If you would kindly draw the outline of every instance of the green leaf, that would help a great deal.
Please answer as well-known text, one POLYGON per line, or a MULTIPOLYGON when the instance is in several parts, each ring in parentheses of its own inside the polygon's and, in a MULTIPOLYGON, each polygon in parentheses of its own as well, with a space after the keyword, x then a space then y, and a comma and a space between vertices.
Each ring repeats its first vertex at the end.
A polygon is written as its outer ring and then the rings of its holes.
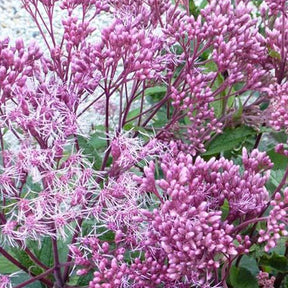
MULTIPOLYGON (((223 114, 224 110, 226 111, 227 109, 232 107, 234 103, 235 97, 236 96, 232 96, 228 97, 227 96, 229 92, 229 88, 227 88, 216 96, 218 99, 210 104, 214 108, 214 112, 217 117, 219 117, 223 114)), ((225 80, 225 76, 219 73, 216 79, 212 88, 213 91, 217 90, 223 83, 225 80)), ((213 63, 214 62, 210 63, 209 64, 208 69, 218 69, 216 63, 216 68, 214 68, 213 63)), ((230 93, 234 91, 233 88, 230 93)))
POLYGON ((195 5, 194 0, 190 0, 189 3, 189 10, 190 14, 194 16, 196 18, 197 18, 200 12, 197 6, 195 5))
MULTIPOLYGON (((26 281, 30 279, 31 277, 26 273, 22 271, 21 271, 14 276, 16 277, 11 277, 12 286, 14 287, 19 284, 21 284, 26 281)), ((43 288, 43 287, 40 281, 36 281, 30 284, 24 286, 27 288, 43 288)))
POLYGON ((267 266, 268 266, 278 271, 278 272, 287 273, 288 273, 288 260, 285 256, 277 254, 274 251, 271 256, 266 254, 261 257, 260 261, 260 265, 267 266))
POLYGON ((204 69, 205 67, 204 72, 206 73, 210 72, 214 72, 218 71, 218 67, 216 63, 215 62, 210 60, 210 62, 209 60, 206 64, 205 62, 204 69))
MULTIPOLYGON (((33 180, 31 176, 28 176, 26 179, 26 181, 22 189, 22 193, 27 193, 28 191, 41 192, 43 189, 42 184, 39 182, 33 182, 33 180)), ((27 195, 28 197, 30 196, 28 195, 27 195)))
POLYGON ((281 60, 281 56, 280 53, 279 53, 276 51, 270 48, 268 48, 268 55, 272 58, 277 60, 281 60))
POLYGON ((73 236, 71 233, 70 235, 66 241, 59 240, 57 241, 58 247, 59 258, 60 262, 66 262, 67 256, 69 252, 69 246, 67 246, 71 243, 72 237, 73 236))
POLYGON ((259 7, 263 2, 263 0, 254 0, 252 1, 254 5, 258 8, 259 8, 259 7))
POLYGON ((101 241, 111 242, 114 241, 115 237, 115 233, 113 231, 105 229, 107 232, 104 234, 98 237, 101 241))
MULTIPOLYGON (((132 120, 129 119, 131 119, 138 116, 140 113, 140 109, 139 107, 130 111, 129 112, 127 116, 126 123, 132 120)), ((136 118, 135 118, 134 121, 138 119, 136 118)))
POLYGON ((2 256, 0 256, 0 274, 9 274, 13 273, 20 270, 19 269, 19 268, 12 263, 4 257, 2 256))
POLYGON ((221 212, 222 212, 221 219, 223 221, 226 219, 229 213, 229 203, 227 199, 225 199, 223 204, 220 208, 221 212))
POLYGON ((187 125, 191 125, 192 123, 188 116, 185 116, 183 119, 183 120, 186 126, 187 125))
POLYGON ((103 226, 103 223, 99 223, 99 226, 95 225, 96 224, 94 219, 87 219, 89 220, 85 220, 82 225, 82 235, 84 236, 90 233, 93 228, 94 230, 96 226, 97 234, 99 235, 101 235, 97 237, 102 241, 113 242, 115 238, 115 233, 107 228, 103 226))
MULTIPOLYGON (((34 253, 37 258, 44 264, 49 267, 52 267, 54 263, 54 258, 52 246, 52 242, 50 237, 46 237, 41 240, 41 247, 38 247, 38 242, 34 241, 29 242, 29 246, 30 248, 34 253)), ((70 244, 73 235, 70 233, 66 240, 64 242, 62 239, 58 239, 57 242, 58 253, 60 261, 61 262, 65 262, 68 254, 69 253, 69 249, 68 244, 70 244)), ((76 225, 72 223, 71 223, 71 225, 76 225)))
POLYGON ((240 98, 238 96, 238 101, 239 103, 237 112, 233 115, 232 119, 237 122, 237 120, 241 119, 243 111, 243 105, 240 98))
POLYGON ((70 286, 75 286, 77 285, 79 280, 81 277, 82 276, 75 275, 71 275, 73 276, 69 277, 69 282, 67 284, 70 286))
POLYGON ((270 127, 265 126, 261 126, 259 129, 259 132, 264 133, 270 133, 274 131, 274 129, 270 127))
MULTIPOLYGON (((287 241, 286 237, 284 237, 280 238, 277 242, 277 245, 269 251, 271 252, 269 253, 275 253, 279 255, 285 255, 286 245, 286 241, 287 241)), ((263 254, 264 256, 264 253, 263 254)))
POLYGON ((286 169, 288 165, 288 158, 280 154, 275 152, 273 147, 273 149, 267 151, 267 154, 270 158, 274 165, 271 171, 270 175, 269 180, 266 186, 268 190, 272 193, 278 186, 282 179, 285 173, 286 169))
POLYGON ((232 266, 230 270, 230 273, 229 278, 231 283, 234 288, 259 288, 256 278, 247 268, 241 267, 232 266))
POLYGON ((95 227, 95 220, 93 219, 86 219, 88 220, 84 220, 82 224, 82 228, 81 230, 82 236, 85 236, 89 234, 93 228, 94 225, 95 227))
MULTIPOLYGON (((262 102, 259 106, 260 106, 260 110, 262 111, 266 110, 269 106, 269 101, 264 101, 266 102, 262 102)), ((270 129, 272 130, 271 127, 270 129)))
POLYGON ((98 153, 98 149, 99 141, 101 141, 98 136, 94 137, 92 137, 89 139, 84 137, 80 135, 77 136, 78 140, 79 147, 83 150, 83 154, 85 154, 90 162, 93 163, 93 168, 96 170, 100 169, 100 168, 102 164, 102 159, 98 153))
POLYGON ((243 258, 242 256, 241 261, 239 266, 245 268, 250 271, 250 273, 254 276, 258 275, 259 271, 259 268, 257 262, 255 258, 247 255, 243 255, 243 258))
POLYGON ((158 127, 156 128, 162 127, 166 125, 168 121, 166 112, 160 110, 156 115, 155 119, 154 117, 153 120, 153 127, 158 127))
POLYGON ((272 150, 267 151, 267 154, 270 158, 273 163, 274 163, 273 170, 281 170, 285 171, 288 164, 288 158, 278 153, 276 153, 274 149, 270 149, 272 150))
POLYGON ((231 150, 241 148, 243 143, 246 139, 249 136, 256 135, 257 132, 252 128, 247 126, 239 126, 241 127, 233 128, 226 128, 223 132, 222 134, 216 136, 216 138, 212 141, 210 143, 206 149, 207 151, 202 155, 212 155, 231 150))
POLYGON ((26 253, 25 251, 17 248, 13 248, 12 250, 11 248, 12 253, 17 260, 25 267, 30 271, 37 275, 41 274, 43 272, 42 269, 35 265, 35 264, 26 253))
POLYGON ((53 265, 53 260, 54 260, 53 256, 52 247, 52 243, 51 238, 47 237, 46 237, 41 241, 41 245, 40 249, 35 249, 37 244, 36 242, 33 249, 33 250, 37 258, 47 266, 50 267, 54 266, 53 265))
POLYGON ((281 143, 286 143, 288 139, 287 138, 287 134, 283 131, 279 132, 270 133, 271 138, 275 141, 272 142, 281 143))
POLYGON ((86 286, 87 288, 87 286, 92 279, 93 281, 93 273, 92 271, 90 272, 89 273, 85 275, 80 277, 78 280, 77 285, 82 286, 86 286))
MULTIPOLYGON (((212 103, 211 104, 211 105, 214 109, 215 114, 218 118, 223 112, 223 110, 225 101, 225 97, 226 95, 225 90, 218 94, 217 98, 221 98, 219 99, 218 99, 212 103)), ((213 90, 215 90, 221 86, 224 81, 224 77, 220 74, 218 74, 218 75, 213 86, 213 90)))
POLYGON ((93 147, 94 149, 104 151, 106 150, 107 144, 105 133, 105 131, 97 131, 91 135, 89 141, 89 142, 93 147))
POLYGON ((162 100, 165 95, 167 91, 167 88, 164 86, 157 86, 149 88, 148 87, 145 91, 145 94, 147 97, 148 102, 152 104, 158 103, 161 99, 162 100))
POLYGON ((124 261, 127 263, 132 264, 132 262, 136 259, 134 258, 139 258, 144 257, 143 253, 140 253, 142 252, 135 250, 136 251, 132 251, 126 250, 124 256, 124 261))
POLYGON ((284 175, 285 171, 279 169, 277 170, 272 170, 270 173, 270 175, 268 183, 266 184, 266 188, 272 193, 278 186, 282 179, 284 175))
POLYGON ((203 0, 200 5, 199 8, 201 9, 205 8, 208 3, 208 1, 207 0, 203 0))
POLYGON ((157 94, 162 94, 166 93, 167 89, 165 86, 153 86, 155 87, 148 88, 145 90, 145 94, 151 96, 157 94))
POLYGON ((123 126, 123 130, 128 131, 132 130, 132 128, 133 130, 135 126, 131 123, 128 123, 123 126))

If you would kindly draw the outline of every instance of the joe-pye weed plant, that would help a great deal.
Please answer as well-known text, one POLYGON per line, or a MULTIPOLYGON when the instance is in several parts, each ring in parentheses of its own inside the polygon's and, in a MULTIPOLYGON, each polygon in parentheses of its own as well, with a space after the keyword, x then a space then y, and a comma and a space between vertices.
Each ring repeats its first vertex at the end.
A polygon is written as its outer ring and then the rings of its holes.
POLYGON ((92 288, 141 287, 145 288, 216 287, 254 288, 287 287, 288 259, 288 189, 286 183, 288 172, 287 130, 288 126, 288 99, 287 64, 288 34, 287 1, 228 1, 203 1, 199 7, 192 1, 146 0, 22 0, 23 7, 39 29, 46 48, 41 50, 35 42, 25 43, 20 39, 13 43, 7 39, 0 40, 0 143, 1 147, 0 184, 0 287, 58 287, 88 287, 92 288), (103 13, 112 19, 110 26, 102 30, 100 39, 95 38, 95 19, 103 13), (62 23, 54 14, 55 9, 61 9, 62 23))

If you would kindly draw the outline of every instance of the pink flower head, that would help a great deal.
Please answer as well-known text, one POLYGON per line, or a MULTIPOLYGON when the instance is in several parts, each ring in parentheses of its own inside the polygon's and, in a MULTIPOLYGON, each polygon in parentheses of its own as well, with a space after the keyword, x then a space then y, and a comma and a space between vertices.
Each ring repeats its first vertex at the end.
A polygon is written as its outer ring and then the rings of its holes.
POLYGON ((12 284, 10 280, 10 277, 6 275, 1 275, 0 273, 0 288, 12 288, 12 284))

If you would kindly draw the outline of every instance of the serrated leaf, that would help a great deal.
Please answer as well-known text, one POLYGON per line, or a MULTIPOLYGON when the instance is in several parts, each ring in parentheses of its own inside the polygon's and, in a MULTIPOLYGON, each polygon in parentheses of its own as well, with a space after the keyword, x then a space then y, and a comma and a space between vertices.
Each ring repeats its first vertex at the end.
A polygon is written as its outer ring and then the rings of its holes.
POLYGON ((232 266, 230 270, 229 278, 231 283, 234 288, 259 288, 256 278, 247 268, 241 267, 232 266))
POLYGON ((248 136, 256 135, 256 131, 252 128, 247 126, 239 126, 241 127, 233 128, 228 128, 224 130, 222 134, 216 136, 216 138, 212 141, 210 143, 206 149, 206 152, 202 155, 210 155, 217 154, 222 152, 229 151, 235 149, 239 149, 239 146, 245 141, 248 136))
POLYGON ((261 257, 259 265, 268 266, 280 272, 284 273, 288 273, 288 260, 285 256, 277 254, 278 253, 273 252, 272 255, 268 255, 266 254, 261 257))

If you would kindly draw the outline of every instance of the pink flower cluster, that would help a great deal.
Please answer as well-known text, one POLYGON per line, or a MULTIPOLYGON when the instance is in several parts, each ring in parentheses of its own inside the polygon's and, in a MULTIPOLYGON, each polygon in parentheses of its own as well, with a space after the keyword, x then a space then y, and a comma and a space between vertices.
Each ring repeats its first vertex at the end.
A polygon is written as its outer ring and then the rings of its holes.
POLYGON ((286 83, 285 83, 281 85, 274 85, 269 93, 271 98, 271 104, 268 109, 267 114, 269 121, 269 125, 271 125, 274 129, 279 130, 284 129, 286 130, 288 126, 288 119, 286 111, 286 109, 288 102, 288 97, 287 90, 288 84, 286 83))
POLYGON ((162 190, 163 196, 169 195, 173 201, 177 202, 176 206, 181 205, 182 198, 189 195, 189 201, 187 208, 190 204, 195 207, 199 206, 203 202, 207 202, 209 209, 219 209, 223 204, 226 198, 229 204, 229 214, 227 219, 233 222, 236 219, 246 220, 255 216, 264 208, 268 200, 268 194, 265 185, 269 177, 269 170, 272 165, 270 159, 262 152, 254 150, 249 157, 245 148, 243 151, 242 157, 245 170, 241 172, 240 167, 223 158, 218 159, 212 158, 207 162, 198 156, 194 162, 192 156, 181 152, 176 155, 163 157, 161 167, 164 173, 164 178, 156 182, 162 190))
POLYGON ((258 283, 261 288, 274 288, 275 277, 273 275, 270 279, 269 277, 269 273, 261 271, 260 271, 258 275, 257 276, 258 283))
POLYGON ((114 231, 114 245, 101 242, 101 237, 93 232, 79 240, 79 245, 71 247, 75 260, 82 259, 79 264, 85 267, 86 272, 94 266, 98 268, 90 285, 92 287, 106 287, 104 283, 111 285, 121 285, 129 287, 154 287, 159 284, 175 287, 179 284, 186 285, 196 284, 207 285, 211 279, 215 279, 219 267, 224 263, 231 262, 238 255, 249 251, 251 242, 248 236, 242 237, 232 223, 237 218, 243 223, 258 215, 267 203, 268 195, 264 185, 267 180, 268 171, 271 167, 271 162, 265 153, 254 150, 249 157, 247 151, 243 151, 244 172, 239 171, 240 167, 222 158, 218 160, 212 159, 207 162, 200 158, 195 160, 188 154, 181 152, 173 153, 171 145, 171 152, 162 157, 161 168, 164 174, 163 179, 155 180, 155 164, 151 161, 148 166, 144 168, 144 177, 132 176, 120 177, 114 185, 101 191, 99 202, 104 206, 97 215, 108 229, 114 231), (153 211, 146 210, 144 203, 155 196, 158 200, 151 203, 154 207, 153 211), (221 208, 226 200, 229 206, 229 213, 223 218, 221 208), (131 253, 143 255, 133 259, 131 253), (124 259, 128 252, 130 265, 124 259), (140 183, 140 189, 132 186, 140 183), (136 182, 128 182, 132 177, 136 182), (91 246, 92 240, 97 242, 91 246))
POLYGON ((42 56, 42 53, 36 43, 32 43, 25 49, 24 43, 22 39, 17 40, 14 46, 10 45, 9 39, 5 39, 0 41, 0 76, 1 102, 2 104, 9 100, 12 95, 12 91, 17 88, 21 89, 25 85, 27 78, 29 78, 40 73, 39 60, 42 56))
POLYGON ((268 217, 267 226, 265 230, 261 229, 259 232, 260 236, 258 240, 259 243, 266 243, 265 248, 267 252, 276 246, 281 237, 287 237, 288 235, 287 227, 288 221, 288 188, 285 188, 283 198, 280 193, 276 193, 274 200, 271 201, 270 205, 272 206, 272 210, 270 212, 268 217))
POLYGON ((50 149, 45 150, 26 148, 26 150, 22 145, 22 149, 7 157, 6 167, 1 176, 1 192, 6 202, 10 203, 7 207, 6 219, 2 221, 1 229, 2 233, 1 237, 4 242, 15 246, 18 240, 24 247, 29 239, 41 241, 42 237, 48 236, 66 239, 67 235, 72 233, 76 229, 75 222, 80 217, 91 214, 89 206, 89 198, 93 195, 97 194, 98 189, 98 185, 95 181, 95 172, 90 168, 88 163, 83 160, 81 154, 72 155, 55 170, 56 163, 53 159, 54 155, 50 155, 50 149), (37 184, 34 188, 28 181, 37 184), (21 189, 17 188, 17 183, 21 184, 21 189), (22 193, 28 195, 23 198, 22 193), (13 177, 9 175, 13 172, 13 177))

